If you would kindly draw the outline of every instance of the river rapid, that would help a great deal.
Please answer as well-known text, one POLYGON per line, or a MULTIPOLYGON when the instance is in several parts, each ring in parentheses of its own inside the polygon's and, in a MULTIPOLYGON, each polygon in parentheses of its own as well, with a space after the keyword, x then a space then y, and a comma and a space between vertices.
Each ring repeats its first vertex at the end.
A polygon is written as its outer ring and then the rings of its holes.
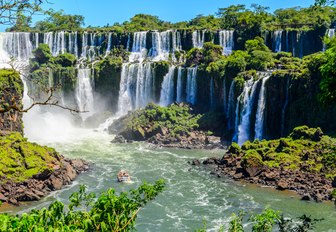
MULTIPOLYGON (((205 220, 209 231, 217 231, 222 224, 226 229, 233 213, 237 213, 242 210, 248 213, 253 212, 259 213, 266 207, 270 207, 276 210, 280 210, 287 216, 295 218, 304 214, 310 215, 314 218, 324 218, 323 222, 318 222, 316 231, 335 231, 336 215, 336 210, 332 203, 317 203, 300 201, 296 194, 289 192, 281 192, 268 188, 236 182, 227 178, 218 178, 212 175, 205 168, 192 166, 187 162, 196 159, 202 159, 215 156, 219 157, 223 155, 223 150, 190 150, 159 148, 145 143, 119 144, 113 144, 109 142, 115 137, 100 130, 83 129, 75 128, 61 115, 47 113, 35 115, 33 111, 24 117, 25 125, 25 134, 30 141, 53 147, 62 154, 70 158, 82 158, 92 163, 92 170, 80 175, 72 185, 60 191, 55 192, 41 201, 26 204, 17 208, 7 207, 6 211, 12 213, 22 213, 34 208, 46 207, 52 201, 59 200, 67 204, 70 194, 79 189, 79 185, 88 185, 88 191, 92 191, 98 194, 109 188, 115 188, 118 192, 136 188, 144 181, 153 182, 160 178, 164 179, 167 185, 163 193, 141 210, 137 219, 136 227, 138 231, 193 231, 198 228, 202 228, 205 220), (128 184, 121 184, 116 181, 117 172, 121 169, 126 169, 130 172, 133 182, 128 184)), ((251 227, 247 222, 246 227, 251 227)))

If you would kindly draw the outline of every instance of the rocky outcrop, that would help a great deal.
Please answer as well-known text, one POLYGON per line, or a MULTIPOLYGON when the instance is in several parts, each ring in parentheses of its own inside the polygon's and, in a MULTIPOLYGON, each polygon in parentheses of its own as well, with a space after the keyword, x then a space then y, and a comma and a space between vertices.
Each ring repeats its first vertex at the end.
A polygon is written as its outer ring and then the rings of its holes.
POLYGON ((320 174, 302 171, 300 170, 291 170, 280 168, 272 168, 264 167, 261 169, 254 167, 244 168, 241 161, 243 157, 228 155, 221 158, 211 158, 207 159, 202 162, 198 160, 194 160, 190 163, 193 165, 198 165, 202 164, 207 166, 211 171, 210 173, 219 177, 223 177, 228 176, 235 180, 244 181, 255 184, 272 187, 281 191, 286 190, 293 191, 302 196, 302 200, 314 200, 318 202, 332 200, 331 193, 333 189, 331 180, 327 178, 325 174, 320 174))
MULTIPOLYGON (((23 92, 23 84, 18 73, 16 71, 9 69, 0 70, 0 109, 4 109, 9 106, 15 104, 20 108, 23 104, 21 103, 23 92)), ((0 131, 15 131, 23 133, 22 113, 16 110, 11 110, 0 114, 0 131)))
POLYGON ((334 194, 336 186, 335 160, 336 156, 334 148, 335 148, 336 140, 324 135, 320 128, 309 128, 305 125, 294 129, 290 136, 276 140, 247 142, 242 145, 241 147, 234 143, 229 148, 227 153, 221 158, 209 158, 201 162, 197 160, 191 162, 192 165, 199 165, 202 163, 210 168, 211 173, 219 177, 224 176, 228 176, 236 180, 241 180, 260 185, 270 186, 281 191, 286 190, 290 190, 295 192, 302 196, 302 200, 314 200, 318 202, 322 201, 331 200, 336 196, 334 194))
POLYGON ((72 182, 77 176, 79 174, 88 170, 89 166, 87 162, 79 159, 72 160, 61 157, 60 165, 55 165, 52 170, 47 169, 29 179, 22 182, 18 182, 8 181, 0 185, 0 201, 10 203, 8 204, 18 205, 22 202, 33 201, 37 201, 49 194, 52 191, 60 190, 63 187, 72 183, 72 182))
POLYGON ((198 131, 200 119, 203 119, 201 115, 191 113, 192 109, 187 105, 182 103, 180 104, 173 104, 167 107, 160 107, 150 103, 146 108, 138 110, 116 120, 112 124, 109 128, 109 132, 112 134, 117 134, 112 143, 124 143, 134 141, 145 141, 159 146, 191 149, 212 148, 223 148, 220 137, 213 136, 211 132, 205 129, 209 127, 203 122, 205 131, 199 130, 198 131))

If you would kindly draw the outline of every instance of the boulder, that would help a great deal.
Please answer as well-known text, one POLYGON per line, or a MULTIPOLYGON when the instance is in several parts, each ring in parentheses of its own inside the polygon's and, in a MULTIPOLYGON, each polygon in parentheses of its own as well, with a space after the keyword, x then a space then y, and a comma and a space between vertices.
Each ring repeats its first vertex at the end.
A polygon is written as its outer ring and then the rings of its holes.
POLYGON ((289 188, 289 185, 287 181, 283 179, 280 179, 282 180, 278 181, 277 185, 277 189, 280 190, 285 190, 289 188))

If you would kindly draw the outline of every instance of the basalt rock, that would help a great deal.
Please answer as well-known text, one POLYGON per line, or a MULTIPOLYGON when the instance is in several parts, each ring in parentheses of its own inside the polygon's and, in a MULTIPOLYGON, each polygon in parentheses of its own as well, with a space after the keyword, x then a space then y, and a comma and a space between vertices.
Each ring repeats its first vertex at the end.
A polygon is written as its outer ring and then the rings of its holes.
POLYGON ((10 203, 8 204, 18 205, 22 202, 31 201, 37 201, 49 194, 52 191, 60 190, 64 186, 70 184, 77 176, 79 174, 83 172, 88 171, 89 167, 88 163, 84 161, 79 159, 71 160, 61 157, 62 166, 56 165, 53 167, 53 171, 45 170, 29 179, 23 182, 19 183, 9 181, 0 185, 0 201, 10 203))

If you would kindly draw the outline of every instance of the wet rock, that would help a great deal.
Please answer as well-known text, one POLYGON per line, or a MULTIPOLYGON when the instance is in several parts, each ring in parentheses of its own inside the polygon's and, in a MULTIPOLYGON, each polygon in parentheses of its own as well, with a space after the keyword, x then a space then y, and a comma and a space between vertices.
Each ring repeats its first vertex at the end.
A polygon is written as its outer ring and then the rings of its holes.
POLYGON ((197 166, 201 164, 201 163, 197 158, 195 161, 194 159, 191 163, 191 165, 193 165, 197 166))
POLYGON ((310 201, 311 200, 311 196, 308 194, 306 194, 300 199, 306 201, 310 201))
POLYGON ((280 190, 285 190, 289 188, 288 182, 286 180, 280 179, 282 180, 278 181, 277 185, 277 189, 280 190))
POLYGON ((115 138, 110 142, 113 143, 127 143, 127 141, 122 135, 119 135, 115 136, 115 138))
POLYGON ((332 182, 332 187, 335 188, 336 188, 336 177, 334 177, 334 180, 332 182))

